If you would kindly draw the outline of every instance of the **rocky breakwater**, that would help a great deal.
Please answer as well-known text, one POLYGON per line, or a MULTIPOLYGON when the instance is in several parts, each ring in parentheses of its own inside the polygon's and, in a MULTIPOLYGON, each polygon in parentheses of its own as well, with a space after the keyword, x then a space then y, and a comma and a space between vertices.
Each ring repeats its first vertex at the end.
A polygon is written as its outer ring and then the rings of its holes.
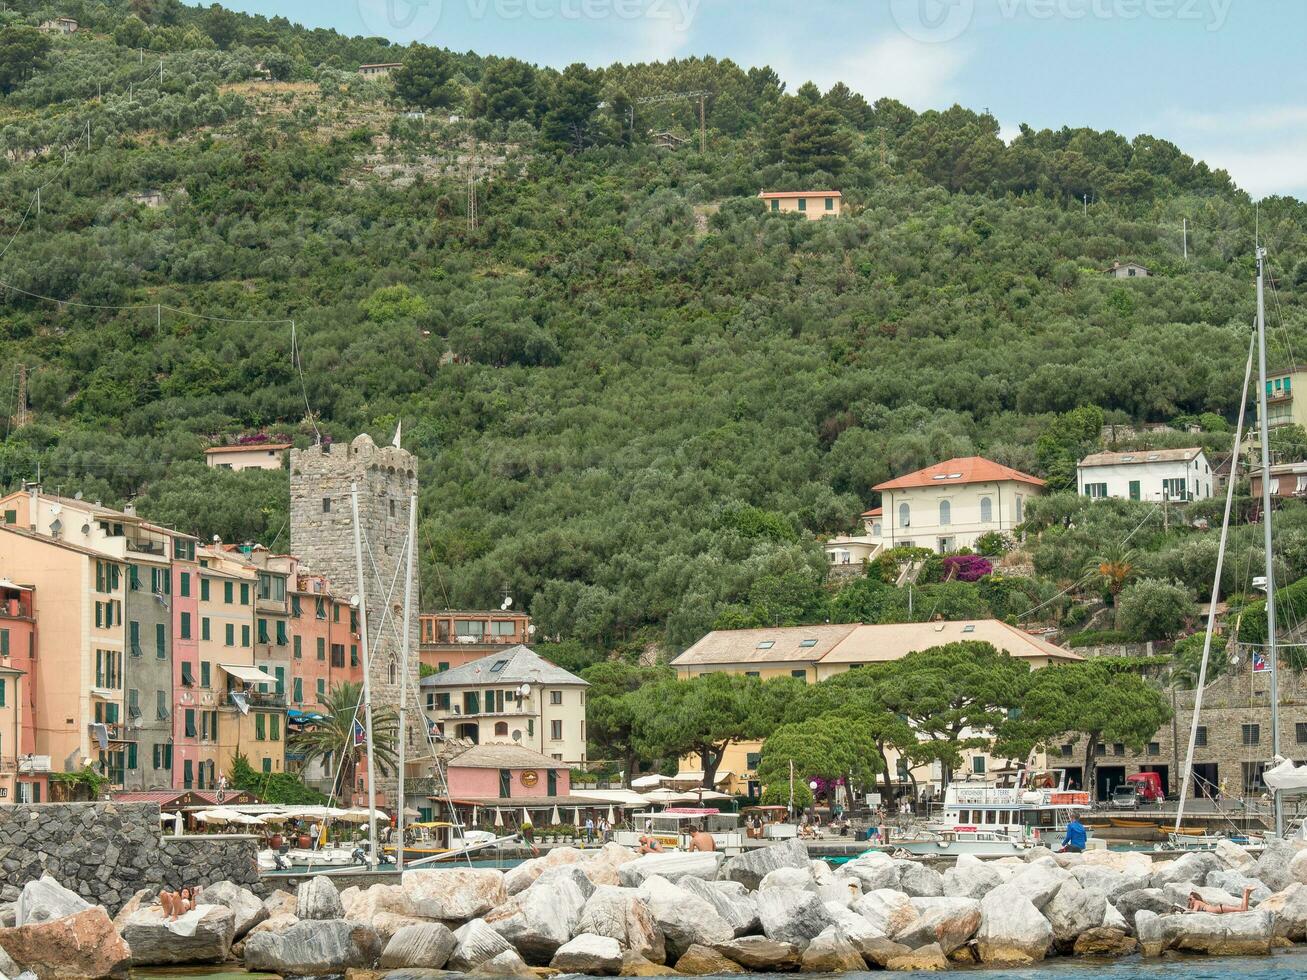
POLYGON ((668 854, 640 857, 616 844, 590 851, 560 849, 506 872, 458 867, 410 870, 394 883, 341 890, 325 875, 262 900, 230 882, 204 890, 200 907, 175 923, 164 922, 148 893, 135 895, 114 920, 47 877, 27 884, 11 910, 14 926, 0 929, 0 974, 31 970, 39 980, 124 976, 134 966, 242 960, 246 968, 294 977, 339 975, 360 970, 411 978, 446 971, 486 976, 533 977, 550 970, 598 976, 719 975, 750 972, 942 971, 970 965, 1022 966, 1061 956, 1251 955, 1307 940, 1307 856, 1294 844, 1274 842, 1258 860, 1234 845, 1153 864, 1145 855, 1102 852, 1063 856, 1038 848, 1023 857, 983 863, 966 855, 944 873, 874 852, 833 870, 793 841, 737 856, 668 854), (1208 902, 1235 905, 1250 889, 1250 910, 1227 914, 1179 912, 1194 891, 1208 902))

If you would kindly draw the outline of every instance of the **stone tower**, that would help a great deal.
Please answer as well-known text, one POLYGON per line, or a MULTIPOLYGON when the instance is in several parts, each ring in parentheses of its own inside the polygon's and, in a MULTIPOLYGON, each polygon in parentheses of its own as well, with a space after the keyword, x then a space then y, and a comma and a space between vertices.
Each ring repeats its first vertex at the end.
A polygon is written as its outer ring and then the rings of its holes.
MULTIPOLYGON (((331 444, 290 450, 290 507, 291 549, 314 574, 326 575, 336 596, 358 595, 351 496, 351 485, 357 482, 363 547, 370 657, 370 680, 373 706, 398 706, 402 682, 409 684, 409 726, 420 732, 422 713, 417 703, 419 671, 419 590, 416 567, 414 572, 413 605, 410 616, 408 678, 401 678, 401 646, 397 641, 403 625, 405 543, 408 532, 410 495, 417 491, 417 461, 409 451, 393 446, 378 447, 368 434, 360 434, 347 446, 331 444)), ((397 801, 397 773, 386 776, 378 774, 375 785, 390 806, 397 801)))

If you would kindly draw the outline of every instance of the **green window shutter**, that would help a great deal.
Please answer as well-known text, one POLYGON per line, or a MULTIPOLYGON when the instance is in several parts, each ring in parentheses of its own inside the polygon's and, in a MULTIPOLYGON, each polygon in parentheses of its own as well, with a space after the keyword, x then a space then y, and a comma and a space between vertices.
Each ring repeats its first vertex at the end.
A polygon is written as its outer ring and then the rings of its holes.
POLYGON ((0 629, 0 656, 6 657, 10 655, 10 629, 0 629))
POLYGON ((225 625, 225 646, 235 646, 235 629, 234 624, 229 623, 225 625))
POLYGON ((181 612, 179 625, 180 629, 180 635, 182 639, 191 639, 191 614, 188 612, 181 612))
POLYGON ((7 683, 5 679, 0 679, 0 707, 5 707, 7 703, 6 696, 6 685, 7 683))
POLYGON ((126 768, 133 770, 138 769, 138 759, 137 744, 133 742, 128 744, 127 749, 127 757, 126 768))
POLYGON ((173 745, 170 743, 163 746, 164 769, 171 771, 173 767, 173 745))
POLYGON ((302 639, 300 635, 297 634, 293 636, 293 655, 295 659, 302 659, 302 639))
POLYGON ((280 715, 274 714, 269 716, 269 737, 271 741, 280 741, 280 715))
POLYGON ((287 624, 285 620, 278 620, 276 623, 276 641, 278 645, 283 646, 287 645, 288 641, 287 624))
POLYGON ((275 669, 276 682, 275 690, 278 695, 284 694, 285 690, 285 669, 278 665, 275 669))
POLYGON ((180 593, 182 597, 190 597, 190 572, 180 572, 180 593))
POLYGON ((166 659, 167 655, 166 646, 166 628, 164 624, 156 624, 156 655, 157 659, 166 659))
POLYGON ((208 641, 211 640, 211 620, 207 617, 201 617, 201 639, 208 641))
POLYGON ((250 647, 250 627, 247 625, 242 625, 241 630, 241 643, 242 647, 250 647))
POLYGON ((319 636, 316 641, 316 656, 319 661, 325 660, 325 639, 319 636))
POLYGON ((302 614, 300 597, 297 595, 291 595, 291 615, 298 618, 302 614))
POLYGON ((261 713, 256 713, 255 718, 255 736, 256 740, 266 740, 265 714, 261 713))
POLYGON ((258 642, 261 644, 268 644, 270 641, 269 636, 268 623, 266 618, 259 617, 257 621, 258 633, 258 642))
POLYGON ((303 680, 300 676, 293 678, 293 700, 298 704, 303 704, 303 687, 302 682, 303 680))
POLYGON ((211 685, 211 664, 207 661, 202 661, 200 665, 201 675, 201 686, 208 689, 211 685))
POLYGON ((234 600, 234 583, 228 581, 224 583, 224 602, 227 604, 232 604, 234 600))
POLYGON ((152 768, 156 770, 160 769, 161 765, 161 747, 158 743, 152 746, 152 768))
POLYGON ((210 598, 210 580, 201 577, 200 584, 200 599, 207 602, 210 598))
POLYGON ((17 514, 16 510, 6 509, 4 513, 4 522, 7 524, 12 525, 17 523, 17 514))
POLYGON ((248 605, 250 600, 250 588, 248 583, 241 583, 240 592, 240 603, 243 605, 248 605))
POLYGON ((323 698, 325 695, 325 680, 319 677, 316 682, 316 692, 319 699, 323 698))
POLYGON ((272 773, 272 768, 271 763, 272 761, 270 757, 264 757, 262 760, 262 771, 265 773, 272 773))
POLYGON ((779 212, 780 208, 780 203, 779 199, 772 199, 771 204, 771 210, 775 212, 779 212))

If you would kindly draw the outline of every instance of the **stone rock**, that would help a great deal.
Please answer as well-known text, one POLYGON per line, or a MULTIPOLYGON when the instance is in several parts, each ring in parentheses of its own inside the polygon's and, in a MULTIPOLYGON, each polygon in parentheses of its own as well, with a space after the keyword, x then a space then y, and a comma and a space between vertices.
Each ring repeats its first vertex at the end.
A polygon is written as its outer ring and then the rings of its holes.
MULTIPOLYGON (((678 960, 684 952, 694 945, 713 947, 734 937, 734 930, 716 911, 712 905, 690 892, 658 876, 647 878, 639 890, 639 894, 663 935, 667 961, 678 960)), ((805 892, 815 901, 816 895, 805 892)))
POLYGON ((1143 909, 1136 917, 1136 929, 1141 951, 1145 956, 1156 957, 1168 950, 1217 956, 1269 955, 1273 945, 1274 924, 1272 913, 1261 910, 1225 914, 1203 913, 1179 913, 1160 916, 1143 909))
POLYGON ((930 944, 918 949, 889 957, 884 966, 887 970, 898 972, 942 972, 951 969, 950 961, 938 944, 930 944))
POLYGON ((878 930, 863 916, 835 902, 826 902, 826 906, 832 917, 834 924, 859 952, 876 942, 885 938, 884 934, 878 930))
POLYGON ((550 869, 587 862, 586 851, 572 847, 559 847, 552 849, 543 856, 526 860, 519 865, 504 872, 504 883, 506 891, 510 896, 520 893, 536 881, 541 874, 550 869))
POLYGON ((467 972, 480 964, 504 952, 512 949, 511 945, 496 931, 479 918, 466 923, 453 932, 457 943, 448 963, 448 969, 467 972))
MULTIPOLYGON (((575 934, 591 934, 612 938, 621 946, 656 964, 665 963, 666 955, 663 933, 636 890, 609 886, 601 886, 596 888, 583 907, 575 925, 575 934)), ((697 880, 686 879, 687 884, 697 880)))
POLYGON ((274 934, 282 934, 300 921, 295 915, 283 913, 271 916, 252 928, 247 936, 266 932, 274 934))
POLYGON ((1302 883, 1307 883, 1307 850, 1299 850, 1289 862, 1288 873, 1293 882, 1302 883))
POLYGON ((484 961, 470 972, 475 975, 530 978, 534 980, 535 974, 516 951, 509 949, 498 954, 484 961))
POLYGON ((140 908, 130 915, 121 929, 121 936, 131 949, 132 967, 187 963, 217 963, 226 959, 231 949, 234 933, 234 914, 227 906, 205 904, 187 912, 175 920, 169 920, 160 907, 140 908))
POLYGON ((1078 956, 1105 957, 1115 957, 1131 955, 1138 950, 1138 942, 1123 928, 1102 926, 1084 931, 1076 939, 1072 951, 1078 956))
POLYGON ((0 945, 21 970, 33 973, 40 980, 77 980, 88 977, 126 978, 130 964, 131 950, 119 934, 103 908, 96 906, 72 914, 0 930, 0 945))
POLYGON ((370 920, 352 916, 347 916, 348 920, 370 925, 376 931, 383 946, 400 930, 411 925, 419 925, 434 921, 426 918, 383 911, 374 914, 370 920))
POLYGON ((1130 891, 1147 888, 1151 875, 1150 871, 1131 870, 1123 871, 1092 865, 1083 864, 1070 870, 1073 877, 1084 889, 1100 893, 1109 901, 1114 901, 1120 896, 1130 891))
POLYGON ((298 886, 296 895, 297 917, 303 920, 337 920, 345 918, 345 909, 335 884, 326 876, 316 875, 303 882, 298 886))
POLYGON ((16 904, 16 926, 41 923, 73 915, 91 908, 91 904, 74 892, 62 886, 53 877, 43 874, 40 878, 29 882, 23 887, 16 904))
POLYGON ((1052 926, 1031 899, 1016 889, 1013 881, 990 892, 981 902, 981 921, 976 937, 977 952, 983 964, 1027 965, 1042 961, 1051 946, 1053 938, 1052 926))
POLYGON ((800 960, 800 949, 792 943, 780 942, 761 936, 750 935, 736 938, 718 945, 715 949, 730 959, 751 971, 769 972, 789 970, 798 967, 800 960))
POLYGON ((1147 853, 1135 851, 1113 851, 1104 848, 1088 850, 1081 855, 1080 867, 1095 867, 1127 874, 1151 874, 1153 861, 1147 853))
POLYGON ((1206 886, 1217 888, 1241 900, 1245 887, 1252 887, 1253 891, 1250 896, 1250 904, 1256 904, 1262 902, 1272 894, 1271 889, 1258 879, 1252 878, 1236 870, 1219 869, 1209 872, 1205 882, 1206 886))
POLYGON ((809 866, 809 858, 806 846, 802 840, 794 838, 787 841, 760 848, 746 850, 739 855, 729 858, 722 863, 717 876, 721 879, 739 882, 751 891, 756 890, 767 873, 782 867, 805 868, 809 866))
POLYGON ((723 858, 720 852, 670 852, 648 854, 622 864, 618 869, 620 883, 626 887, 638 887, 651 876, 658 876, 673 883, 685 877, 695 877, 708 880, 718 878, 718 870, 723 858))
POLYGON ((754 933, 760 928, 756 898, 746 890, 744 885, 734 881, 708 881, 692 878, 684 878, 678 883, 681 887, 708 902, 731 927, 737 937, 754 933))
POLYGON ((759 885, 758 890, 780 887, 816 891, 816 882, 809 867, 802 868, 784 867, 775 869, 765 875, 759 885))
POLYGON ((908 947, 890 940, 886 938, 874 941, 868 944, 864 944, 863 955, 868 964, 874 964, 882 969, 887 967, 889 962, 897 957, 904 956, 913 952, 908 947))
POLYGON ((402 886, 416 914, 428 918, 449 921, 468 921, 484 915, 508 900, 503 873, 492 869, 416 869, 403 871, 402 886))
POLYGON ((1174 904, 1161 888, 1148 888, 1131 891, 1117 897, 1114 903, 1127 922, 1133 922, 1139 911, 1146 910, 1156 914, 1166 914, 1174 911, 1174 904))
POLYGON ((1217 842, 1213 852, 1225 869, 1238 871, 1246 873, 1250 872, 1256 861, 1245 847, 1223 838, 1217 842))
POLYGON ((529 964, 545 965, 549 963, 557 950, 573 936, 582 910, 594 888, 581 869, 574 865, 547 870, 528 888, 485 915, 484 921, 507 940, 529 964))
POLYGON ((1258 910, 1270 912, 1274 917, 1274 934, 1277 939, 1284 939, 1295 943, 1307 940, 1307 885, 1295 882, 1283 891, 1273 894, 1259 903, 1258 910))
POLYGON ((288 914, 297 916, 297 905, 296 896, 282 889, 276 889, 263 901, 269 917, 288 914))
POLYGON ((626 950, 623 955, 622 966, 619 975, 625 977, 640 977, 673 976, 679 975, 674 969, 661 964, 654 963, 631 950, 626 950))
POLYGON ((958 858, 954 866, 945 870, 942 875, 943 895, 949 897, 955 897, 979 899, 1003 882, 1003 876, 995 869, 990 867, 973 855, 961 854, 958 858))
POLYGON ((333 920, 303 920, 283 933, 254 932, 244 941, 244 959, 246 968, 252 971, 267 971, 292 976, 307 976, 341 973, 350 968, 368 969, 374 966, 381 954, 381 943, 374 930, 363 924, 337 919, 333 920))
POLYGON ((913 898, 930 897, 938 897, 943 895, 943 879, 940 873, 921 863, 910 861, 897 862, 899 869, 899 890, 913 898))
POLYGON ((589 975, 614 975, 620 973, 623 965, 622 951, 617 940, 610 937, 586 933, 581 933, 557 949, 549 966, 562 972, 589 975))
POLYGON ((832 874, 828 879, 819 879, 815 885, 815 892, 827 905, 837 903, 845 909, 851 908, 854 903, 861 898, 863 893, 860 881, 854 877, 846 876, 836 876, 832 874))
POLYGON ((402 916, 415 917, 417 912, 402 885, 396 884, 375 884, 365 889, 350 888, 341 893, 341 898, 345 911, 345 918, 368 923, 378 914, 389 913, 402 916))
POLYGON ((633 850, 622 845, 610 842, 591 855, 582 867, 593 884, 598 885, 621 886, 620 866, 637 859, 639 855, 633 850))
POLYGON ((1219 888, 1185 882, 1168 885, 1162 889, 1163 894, 1173 907, 1182 908, 1187 907, 1191 894, 1197 894, 1203 901, 1213 904, 1230 905, 1241 904, 1242 897, 1237 898, 1219 888))
POLYGON ((899 891, 900 875, 899 863, 882 852, 870 852, 844 864, 839 870, 840 875, 854 878, 859 881, 860 886, 864 893, 879 890, 892 890, 899 891))
POLYGON ((888 889, 878 889, 865 895, 853 905, 853 911, 863 916, 877 930, 888 937, 907 929, 919 914, 909 897, 900 892, 888 889))
POLYGON ((774 940, 793 943, 801 948, 834 923, 832 916, 818 896, 811 892, 785 888, 775 888, 757 892, 757 898, 760 923, 766 936, 774 940))
POLYGON ((710 947, 694 944, 684 951, 675 963, 675 969, 679 974, 695 976, 712 976, 744 973, 744 968, 710 947))
MULTIPOLYGON (((22 971, 9 955, 1 946, 0 949, 0 974, 7 978, 16 978, 22 971)), ((11 925, 4 928, 13 928, 11 925)))
POLYGON ((1066 881, 1072 878, 1072 874, 1050 859, 1044 859, 1032 863, 1012 877, 1002 888, 1028 900, 1039 910, 1043 910, 1066 881))
POLYGON ((430 922, 405 926, 397 931, 386 944, 380 958, 379 966, 383 969, 414 968, 444 969, 457 943, 452 932, 442 923, 430 922))
POLYGON ((132 895, 113 918, 114 926, 120 931, 129 917, 138 910, 155 905, 158 893, 155 889, 140 889, 132 895))
POLYGON ((913 906, 919 913, 918 917, 905 929, 890 936, 893 940, 915 949, 937 943, 946 956, 972 939, 980 926, 982 914, 980 900, 965 898, 927 898, 913 900, 913 906))
POLYGON ((1118 928, 1125 932, 1130 932, 1130 927, 1128 922, 1118 909, 1109 902, 1105 904, 1104 917, 1100 927, 1109 928, 1118 928))
POLYGON ((1187 852, 1172 862, 1161 862, 1156 866, 1149 883, 1151 888, 1164 888, 1167 884, 1180 883, 1200 883, 1206 880, 1208 873, 1221 867, 1221 863, 1214 853, 1206 851, 1187 852))
POLYGON ((204 903, 224 906, 232 912, 234 923, 234 939, 238 940, 242 938, 255 926, 269 917, 270 912, 263 902, 251 891, 228 880, 203 887, 201 897, 204 903))
POLYGON ((806 973, 831 973, 860 972, 865 969, 866 964, 861 954, 836 926, 832 925, 812 939, 802 953, 801 968, 806 973))
POLYGON ((1262 853, 1251 870, 1245 873, 1260 880, 1275 891, 1282 891, 1288 888, 1295 880, 1288 870, 1298 851, 1294 844, 1286 840, 1267 835, 1262 853))
POLYGON ((1101 927, 1106 913, 1107 899, 1102 893, 1085 889, 1074 878, 1065 882, 1051 901, 1044 907, 1044 914, 1052 927, 1054 943, 1061 949, 1072 948, 1080 935, 1090 930, 1101 927))

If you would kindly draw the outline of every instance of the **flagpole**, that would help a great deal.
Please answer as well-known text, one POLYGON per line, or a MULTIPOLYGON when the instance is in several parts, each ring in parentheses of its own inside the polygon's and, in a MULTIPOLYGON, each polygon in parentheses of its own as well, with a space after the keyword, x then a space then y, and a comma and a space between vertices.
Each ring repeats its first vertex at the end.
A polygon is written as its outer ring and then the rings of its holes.
MULTIPOLYGON (((399 796, 397 807, 396 825, 398 841, 396 852, 396 868, 402 873, 404 865, 404 837, 406 798, 405 779, 407 732, 406 725, 406 707, 408 686, 409 652, 409 643, 415 556, 417 509, 417 496, 414 492, 410 497, 410 508, 402 631, 401 635, 400 690, 398 713, 399 728, 397 752, 399 796)), ((396 443, 400 439, 397 428, 396 443)))
POLYGON ((351 484, 351 496, 359 608, 360 642, 362 653, 367 773, 369 848, 369 866, 374 871, 377 867, 376 790, 376 771, 373 747, 373 718, 370 677, 371 671, 371 651, 369 647, 365 584, 358 502, 358 486, 356 482, 351 484))

